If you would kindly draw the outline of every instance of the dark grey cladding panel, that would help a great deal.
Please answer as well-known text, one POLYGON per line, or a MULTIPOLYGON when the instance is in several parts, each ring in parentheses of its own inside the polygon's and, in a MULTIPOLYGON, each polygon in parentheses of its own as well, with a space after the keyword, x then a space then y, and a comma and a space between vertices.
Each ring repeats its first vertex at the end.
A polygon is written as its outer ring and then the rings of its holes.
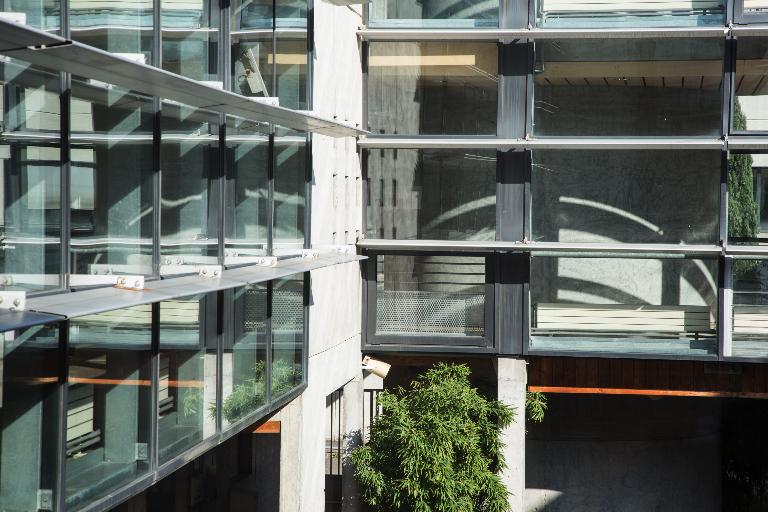
POLYGON ((99 49, 75 42, 6 20, 0 20, 0 53, 48 68, 67 72, 146 94, 174 100, 189 105, 263 122, 271 122, 287 128, 304 131, 310 131, 334 137, 353 137, 368 132, 307 113, 270 105, 226 91, 217 89, 187 78, 156 68, 121 58, 99 49))
POLYGON ((42 325, 56 323, 65 319, 59 316, 27 311, 14 311, 6 310, 0 312, 0 332, 27 328, 42 325))

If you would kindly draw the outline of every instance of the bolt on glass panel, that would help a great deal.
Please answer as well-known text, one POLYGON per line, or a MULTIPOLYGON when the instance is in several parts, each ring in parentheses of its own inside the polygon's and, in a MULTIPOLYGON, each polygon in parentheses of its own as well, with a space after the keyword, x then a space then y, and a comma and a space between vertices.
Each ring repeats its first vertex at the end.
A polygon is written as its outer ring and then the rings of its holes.
POLYGON ((160 163, 161 177, 161 274, 189 273, 194 265, 218 265, 219 209, 219 119, 218 114, 166 101, 162 110, 160 163))
POLYGON ((220 15, 219 0, 197 0, 180 2, 176 0, 161 0, 162 31, 162 57, 163 69, 199 81, 215 82, 219 80, 218 71, 218 43, 220 23, 220 15))
POLYGON ((663 0, 650 2, 623 0, 535 0, 536 26, 546 28, 579 28, 672 27, 719 26, 724 23, 725 5, 724 0, 663 0))
POLYGON ((410 240, 421 239, 444 240, 494 240, 496 224, 496 150, 428 149, 418 150, 404 149, 366 150, 368 199, 366 232, 368 238, 410 240))
POLYGON ((59 74, 34 67, 23 61, 0 57, 0 171, 2 175, 2 193, 0 197, 0 284, 3 288, 36 291, 61 287, 61 166, 60 135, 61 122, 59 74))
POLYGON ((758 37, 743 37, 739 36, 737 42, 736 70, 734 82, 734 91, 735 95, 732 118, 731 132, 763 132, 768 131, 768 73, 765 68, 768 61, 768 38, 758 37))
POLYGON ((732 339, 731 352, 726 356, 743 357, 768 357, 768 260, 762 259, 733 259, 732 264, 733 293, 731 317, 732 333, 732 339))
POLYGON ((274 203, 273 254, 278 256, 285 255, 294 255, 301 252, 304 247, 305 229, 306 195, 307 171, 307 155, 306 134, 277 127, 275 131, 274 144, 274 203))
POLYGON ((64 0, 5 0, 0 6, 0 12, 7 14, 3 17, 43 30, 56 33, 60 31, 61 25, 61 5, 64 0))
POLYGON ((149 470, 150 447, 149 442, 150 422, 155 421, 156 415, 151 412, 151 386, 150 357, 152 314, 150 305, 143 305, 72 319, 69 327, 67 432, 66 487, 66 508, 75 508, 88 503, 137 478, 149 470))
POLYGON ((368 130, 377 134, 422 135, 496 135, 498 91, 498 45, 494 43, 454 42, 373 42, 369 44, 368 74, 368 130))
POLYGON ((305 348, 304 325, 304 274, 298 274, 287 278, 273 281, 272 308, 271 307, 272 345, 271 380, 271 394, 274 401, 302 384, 304 373, 304 352, 305 348))
POLYGON ((485 302, 486 262, 484 257, 450 256, 443 255, 425 256, 395 255, 377 255, 376 308, 376 334, 413 337, 428 336, 450 337, 485 336, 485 302))
POLYGON ((148 275, 152 273, 153 195, 153 129, 154 109, 152 99, 110 85, 84 78, 74 78, 72 85, 71 116, 72 139, 71 160, 71 272, 77 274, 98 274, 111 273, 148 275))
POLYGON ((227 142, 227 170, 225 196, 225 265, 254 263, 267 254, 268 231, 269 171, 270 146, 269 125, 232 117, 228 117, 226 134, 227 142))
POLYGON ((267 351, 268 336, 267 329, 268 291, 265 283, 235 289, 230 296, 232 308, 229 319, 233 331, 232 338, 224 337, 222 368, 223 390, 222 421, 225 428, 256 411, 266 405, 267 351))
POLYGON ((43 325, 0 334, 3 345, 2 374, 2 390, 0 446, 0 509, 11 511, 53 511, 56 488, 57 443, 58 434, 59 399, 58 384, 59 380, 58 361, 59 327, 55 325, 43 325))
MULTIPOLYGON (((372 28, 482 28, 499 27, 499 0, 373 0, 369 5, 369 21, 368 25, 372 28)), ((450 38, 450 34, 446 34, 446 39, 450 38)))
POLYGON ((728 243, 739 245, 768 245, 768 154, 729 153, 728 161, 728 243))
POLYGON ((701 39, 674 38, 661 40, 645 39, 616 39, 607 44, 598 39, 536 40, 535 45, 534 90, 534 135, 543 136, 721 136, 721 120, 724 41, 720 39, 701 39))
POLYGON ((144 64, 152 64, 153 30, 153 0, 139 0, 108 2, 101 0, 68 0, 70 24, 73 39, 81 42, 144 64))
POLYGON ((620 353, 625 354, 657 354, 687 356, 717 355, 718 260, 675 258, 564 257, 534 256, 531 261, 530 304, 530 349, 536 351, 620 353))
POLYGON ((158 442, 159 464, 164 463, 216 433, 217 333, 217 296, 215 293, 181 298, 160 302, 159 354, 158 419, 158 442))
POLYGON ((534 150, 531 183, 531 233, 533 241, 600 243, 717 244, 719 239, 721 155, 719 151, 628 150, 606 151, 576 150, 534 150), (685 193, 685 201, 680 200, 680 193, 685 193))

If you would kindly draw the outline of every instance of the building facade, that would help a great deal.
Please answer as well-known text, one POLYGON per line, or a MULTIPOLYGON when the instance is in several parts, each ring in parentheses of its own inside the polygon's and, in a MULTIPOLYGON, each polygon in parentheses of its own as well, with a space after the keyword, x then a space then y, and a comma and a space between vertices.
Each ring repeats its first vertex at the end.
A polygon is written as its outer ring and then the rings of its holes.
POLYGON ((406 383, 418 371, 442 359, 468 363, 478 384, 518 410, 518 421, 504 433, 509 468, 503 473, 514 511, 760 510, 768 501, 760 425, 768 390, 768 269, 765 230, 768 209, 763 178, 768 148, 768 3, 755 0, 616 1, 528 0, 374 0, 364 5, 340 0, 0 0, 0 166, 2 170, 0 328, 3 338, 0 456, 0 511, 361 510, 355 484, 343 455, 364 437, 380 390, 406 383), (526 391, 544 392, 549 398, 547 417, 539 426, 524 421, 526 391), (360 367, 363 354, 393 364, 383 382, 360 367))

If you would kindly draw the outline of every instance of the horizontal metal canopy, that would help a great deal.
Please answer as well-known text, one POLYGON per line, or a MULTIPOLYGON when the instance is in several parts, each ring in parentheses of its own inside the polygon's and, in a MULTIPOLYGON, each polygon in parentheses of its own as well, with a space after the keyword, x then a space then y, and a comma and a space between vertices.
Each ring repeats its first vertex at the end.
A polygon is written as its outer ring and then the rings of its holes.
MULTIPOLYGON (((331 253, 312 258, 294 258, 281 260, 273 267, 253 265, 224 271, 220 278, 207 278, 196 275, 170 278, 146 283, 145 289, 136 291, 111 287, 90 289, 75 292, 30 298, 26 302, 27 314, 44 313, 59 316, 50 318, 57 320, 72 318, 195 295, 219 291, 268 281, 339 264, 363 260, 367 257, 354 254, 331 253)), ((6 330, 19 327, 7 327, 6 330)))
POLYGON ((34 312, 26 311, 18 311, 2 310, 0 313, 0 332, 19 329, 23 329, 40 325, 49 324, 64 320, 62 317, 34 312))
POLYGON ((353 137, 367 133, 359 128, 317 116, 308 112, 301 112, 264 103, 226 91, 150 66, 132 61, 89 46, 16 23, 0 19, 0 53, 51 69, 61 71, 111 84, 145 94, 173 100, 192 106, 241 117, 256 121, 273 123, 291 129, 314 132, 333 137, 353 137))
POLYGON ((583 137, 579 138, 555 137, 524 139, 461 137, 404 137, 371 136, 358 139, 358 147, 372 149, 383 149, 387 148, 398 149, 495 149, 502 151, 517 149, 582 149, 586 150, 603 149, 723 149, 726 144, 723 139, 703 138, 682 138, 668 137, 664 138, 648 137, 583 137))
POLYGON ((682 38, 705 37, 724 37, 730 30, 725 27, 685 27, 677 28, 642 28, 612 29, 595 28, 591 29, 539 29, 533 28, 505 29, 362 29, 357 32, 362 39, 370 41, 404 41, 449 40, 470 40, 474 41, 487 40, 546 39, 588 39, 592 38, 605 39, 629 38, 633 39, 644 38, 682 38))

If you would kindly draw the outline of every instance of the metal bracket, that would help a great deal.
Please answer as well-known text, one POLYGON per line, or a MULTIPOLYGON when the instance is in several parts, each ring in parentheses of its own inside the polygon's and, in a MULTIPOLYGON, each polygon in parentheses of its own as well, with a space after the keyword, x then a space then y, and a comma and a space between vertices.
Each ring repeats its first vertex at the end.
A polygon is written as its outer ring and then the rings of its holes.
POLYGON ((207 278, 220 278, 222 274, 223 270, 222 266, 218 265, 209 265, 207 266, 203 266, 197 267, 198 273, 200 277, 207 278))
POLYGON ((136 446, 135 455, 136 461, 144 461, 148 460, 148 443, 136 443, 135 448, 136 446))
POLYGON ((260 266, 269 267, 275 267, 277 264, 277 257, 271 256, 267 256, 269 257, 262 257, 257 260, 256 264, 260 266))
POLYGON ((50 489, 37 489, 37 510, 46 512, 53 511, 53 491, 50 489))
POLYGON ((22 291, 0 291, 0 310, 21 311, 25 310, 26 302, 26 292, 22 291))
POLYGON ((319 251, 314 249, 306 249, 302 250, 302 258, 307 259, 318 259, 319 257, 319 251))
POLYGON ((272 106, 280 106, 279 101, 279 97, 273 97, 269 96, 271 97, 250 97, 249 99, 272 106))
POLYGON ((145 280, 144 276, 138 275, 112 275, 108 274, 102 275, 78 274, 72 274, 69 278, 69 284, 71 287, 84 286, 112 285, 116 288, 130 290, 143 290, 145 286, 145 280))

